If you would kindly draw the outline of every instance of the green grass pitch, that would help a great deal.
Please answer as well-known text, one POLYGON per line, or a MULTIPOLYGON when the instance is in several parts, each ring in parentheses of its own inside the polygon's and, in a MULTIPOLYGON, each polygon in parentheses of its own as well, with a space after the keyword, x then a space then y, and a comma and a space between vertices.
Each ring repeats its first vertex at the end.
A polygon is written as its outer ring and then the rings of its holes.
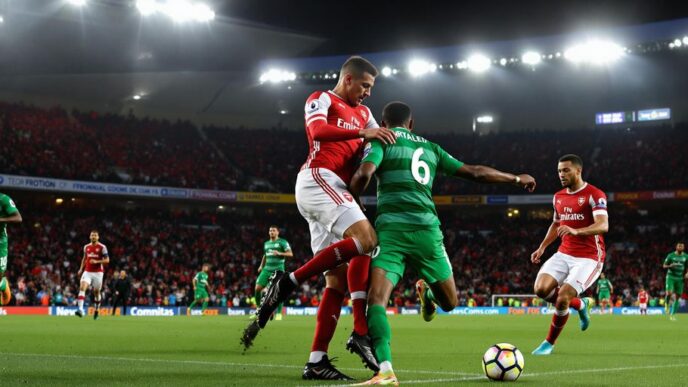
MULTIPOLYGON (((0 386, 64 385, 209 386, 245 385, 250 386, 309 386, 341 384, 306 381, 301 379, 301 370, 307 358, 315 322, 315 317, 287 317, 282 321, 273 321, 258 337, 255 346, 243 355, 239 343, 240 333, 248 320, 244 317, 103 317, 96 322, 90 318, 33 316, 2 316, 0 320, 0 386)), ((688 316, 679 315, 679 321, 671 322, 664 316, 594 316, 588 332, 580 332, 577 318, 573 315, 555 348, 555 354, 548 357, 533 357, 529 352, 541 342, 549 326, 550 316, 439 316, 431 323, 425 323, 417 316, 392 316, 394 365, 401 384, 432 385, 486 386, 491 383, 481 375, 481 355, 491 344, 508 341, 520 348, 525 356, 525 372, 516 383, 533 386, 629 386, 688 386, 688 316)), ((345 352, 344 347, 352 325, 351 318, 344 316, 330 348, 330 356, 339 357, 335 364, 344 372, 361 381, 371 376, 354 355, 345 352)))

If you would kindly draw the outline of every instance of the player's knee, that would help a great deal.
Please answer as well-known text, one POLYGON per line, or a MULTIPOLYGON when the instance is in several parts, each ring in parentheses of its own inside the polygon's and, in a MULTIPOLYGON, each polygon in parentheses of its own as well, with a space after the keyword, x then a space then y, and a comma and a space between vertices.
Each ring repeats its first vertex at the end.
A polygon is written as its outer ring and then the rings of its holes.
POLYGON ((546 291, 548 290, 543 287, 535 285, 534 290, 535 293, 539 298, 544 299, 548 297, 550 292, 546 291))
POLYGON ((567 295, 559 295, 557 298, 555 305, 556 305, 556 309, 561 310, 568 308, 570 303, 570 297, 567 295))
POLYGON ((448 312, 452 311, 458 304, 458 298, 455 296, 442 301, 439 306, 443 311, 448 312))

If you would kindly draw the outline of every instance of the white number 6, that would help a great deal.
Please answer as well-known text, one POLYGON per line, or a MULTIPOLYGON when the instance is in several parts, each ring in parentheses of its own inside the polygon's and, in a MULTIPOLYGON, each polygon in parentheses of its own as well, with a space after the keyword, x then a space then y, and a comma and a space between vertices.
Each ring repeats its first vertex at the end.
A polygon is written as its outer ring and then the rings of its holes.
POLYGON ((425 152, 423 148, 419 148, 414 151, 412 158, 412 163, 411 168, 412 174, 415 180, 419 183, 425 185, 430 181, 430 170, 428 164, 425 162, 420 160, 421 155, 425 152), (422 175, 419 171, 423 170, 422 175))

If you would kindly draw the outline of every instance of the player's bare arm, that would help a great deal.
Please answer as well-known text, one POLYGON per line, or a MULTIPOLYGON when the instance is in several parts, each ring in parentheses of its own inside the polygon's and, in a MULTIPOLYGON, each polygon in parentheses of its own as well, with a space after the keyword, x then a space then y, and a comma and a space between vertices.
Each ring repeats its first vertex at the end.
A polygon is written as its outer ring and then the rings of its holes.
POLYGON ((559 222, 552 222, 548 229, 547 233, 545 237, 536 251, 531 254, 531 262, 537 264, 541 262, 541 257, 544 253, 545 249, 558 238, 557 232, 559 228, 559 222))
POLYGON ((85 265, 87 256, 85 250, 84 252, 81 263, 80 268, 78 272, 79 277, 83 272, 85 265))
POLYGON ((284 252, 275 252, 275 256, 276 255, 284 257, 293 257, 293 252, 290 250, 288 250, 284 252))
POLYGON ((361 208, 361 209, 365 211, 365 209, 360 200, 360 196, 365 190, 369 184, 377 168, 375 164, 370 162, 363 162, 359 167, 355 173, 353 177, 349 186, 349 191, 361 208))
POLYGON ((23 219, 21 215, 18 211, 7 217, 0 217, 0 223, 21 223, 23 219))
POLYGON ((603 234, 608 232, 608 215, 594 215, 594 222, 592 225, 582 228, 578 229, 574 229, 568 226, 562 226, 558 228, 557 232, 560 237, 568 235, 578 236, 599 235, 603 234))
POLYGON ((378 139, 385 144, 392 144, 396 142, 396 137, 393 131, 386 128, 372 128, 359 130, 358 132, 328 124, 326 121, 319 120, 310 124, 308 128, 314 141, 328 142, 332 142, 350 140, 358 138, 362 138, 366 140, 378 139))
POLYGON ((257 271, 259 273, 261 272, 265 265, 266 256, 264 255, 263 254, 262 259, 257 271))
POLYGON ((192 281, 192 286, 194 290, 196 289, 197 285, 197 280, 195 277, 192 281))
POLYGON ((481 165, 471 165, 465 164, 457 170, 455 176, 480 183, 504 183, 517 185, 525 189, 529 192, 533 192, 536 186, 536 182, 534 178, 527 174, 522 174, 516 175, 500 171, 493 168, 481 165))

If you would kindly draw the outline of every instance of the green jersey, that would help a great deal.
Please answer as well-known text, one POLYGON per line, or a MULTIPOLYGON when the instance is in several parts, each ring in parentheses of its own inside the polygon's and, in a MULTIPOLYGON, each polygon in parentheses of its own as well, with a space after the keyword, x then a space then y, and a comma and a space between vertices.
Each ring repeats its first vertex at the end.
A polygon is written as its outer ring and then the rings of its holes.
POLYGON ((440 224, 432 197, 432 187, 437 171, 449 175, 454 175, 463 164, 445 151, 438 145, 404 128, 392 128, 396 136, 396 144, 383 144, 375 139, 366 145, 362 162, 370 162, 376 165, 377 189, 377 216, 375 224, 376 230, 409 231, 437 228, 440 224))
POLYGON ((611 289, 611 282, 606 278, 603 279, 601 278, 597 280, 598 293, 609 293, 611 289))
POLYGON ((196 274, 194 278, 196 281, 196 291, 202 290, 207 292, 208 282, 208 274, 202 271, 196 274))
POLYGON ((264 245, 265 265, 263 270, 271 271, 280 270, 285 271, 285 257, 283 256, 277 255, 274 253, 279 252, 284 253, 291 250, 289 243, 284 239, 278 237, 275 241, 269 240, 265 241, 264 245))
POLYGON ((667 273, 667 277, 670 277, 674 279, 683 279, 683 275, 685 268, 686 262, 688 259, 688 255, 684 252, 679 255, 674 251, 667 255, 666 259, 664 261, 664 265, 679 264, 675 266, 668 269, 667 273))
MULTIPOLYGON (((0 193, 0 217, 8 217, 17 213, 18 210, 13 200, 8 196, 4 194, 0 193)), ((0 223, 0 243, 6 244, 8 238, 6 229, 7 227, 6 223, 0 223)))

